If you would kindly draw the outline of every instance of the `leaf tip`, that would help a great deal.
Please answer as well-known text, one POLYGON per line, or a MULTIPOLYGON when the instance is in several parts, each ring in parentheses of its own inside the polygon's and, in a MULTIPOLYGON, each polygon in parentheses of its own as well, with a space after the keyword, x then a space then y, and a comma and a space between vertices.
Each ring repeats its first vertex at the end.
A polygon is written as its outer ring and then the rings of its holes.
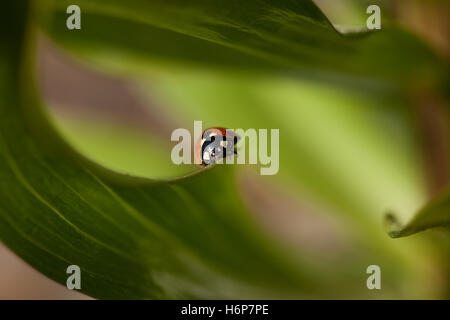
POLYGON ((386 231, 391 238, 397 238, 401 237, 402 233, 400 224, 398 220, 393 213, 389 212, 385 215, 384 220, 384 224, 386 231))

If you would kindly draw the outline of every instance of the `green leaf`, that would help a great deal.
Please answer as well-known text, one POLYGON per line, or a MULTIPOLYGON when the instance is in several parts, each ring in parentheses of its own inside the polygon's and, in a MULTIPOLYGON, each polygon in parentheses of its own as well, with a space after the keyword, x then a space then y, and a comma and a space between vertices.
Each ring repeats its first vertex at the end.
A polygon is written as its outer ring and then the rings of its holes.
POLYGON ((0 221, 0 236, 3 242, 40 271, 61 283, 66 283, 66 268, 72 264, 80 265, 83 274, 82 291, 97 298, 201 298, 298 296, 302 290, 314 291, 308 279, 296 270, 295 264, 266 239, 251 223, 236 191, 233 170, 225 166, 205 170, 177 180, 167 181, 156 181, 117 174, 101 167, 73 151, 54 131, 41 107, 32 84, 31 64, 32 46, 24 41, 28 19, 28 1, 17 1, 4 8, 8 14, 2 21, 0 64, 0 221))
POLYGON ((427 204, 426 207, 419 211, 411 221, 404 226, 400 226, 399 223, 393 214, 388 214, 386 217, 386 222, 387 226, 390 230, 389 235, 394 238, 405 237, 428 229, 437 228, 450 228, 450 192, 448 191, 427 204))
POLYGON ((142 66, 142 62, 149 58, 172 60, 218 66, 225 68, 233 67, 239 70, 258 69, 315 77, 335 77, 336 73, 395 81, 409 82, 421 78, 433 81, 440 77, 445 77, 444 69, 438 67, 441 63, 426 46, 408 32, 392 26, 383 26, 382 32, 363 32, 356 34, 342 34, 337 31, 319 9, 309 0, 275 0, 241 1, 219 0, 210 1, 200 0, 187 1, 175 0, 133 0, 124 2, 120 0, 79 0, 75 1, 48 1, 50 12, 41 16, 41 25, 59 43, 73 51, 80 53, 97 63, 107 64, 134 64, 142 66), (64 10, 70 4, 78 4, 82 11, 82 29, 74 32, 64 28, 67 15, 64 10))

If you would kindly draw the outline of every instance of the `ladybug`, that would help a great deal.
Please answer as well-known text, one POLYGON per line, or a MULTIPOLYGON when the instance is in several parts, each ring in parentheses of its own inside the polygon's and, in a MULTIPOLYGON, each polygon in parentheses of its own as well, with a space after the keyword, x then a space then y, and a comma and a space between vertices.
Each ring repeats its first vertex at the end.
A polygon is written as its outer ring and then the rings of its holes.
POLYGON ((202 132, 201 136, 197 142, 195 150, 196 158, 198 164, 205 166, 212 164, 223 158, 236 154, 236 145, 240 138, 240 137, 231 130, 221 127, 215 127, 207 129, 202 132))

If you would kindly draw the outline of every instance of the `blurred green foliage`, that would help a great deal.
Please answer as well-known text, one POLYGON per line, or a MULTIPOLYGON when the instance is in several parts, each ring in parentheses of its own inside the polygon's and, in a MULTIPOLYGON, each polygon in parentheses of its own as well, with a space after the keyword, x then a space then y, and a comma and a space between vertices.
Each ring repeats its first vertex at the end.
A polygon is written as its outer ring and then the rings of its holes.
MULTIPOLYGON (((78 263, 84 272, 82 291, 97 298, 435 298, 443 296, 447 286, 441 279, 448 271, 439 248, 423 236, 393 241, 381 227, 382 217, 392 211, 405 223, 427 202, 426 178, 415 116, 404 94, 421 82, 440 84, 446 76, 446 66, 430 49, 410 33, 394 26, 376 33, 344 35, 337 32, 322 12, 310 1, 163 1, 89 1, 47 1, 36 3, 33 17, 26 16, 28 0, 11 4, 11 17, 2 23, 13 26, 14 37, 2 35, 0 90, 5 93, 1 100, 1 172, 0 238, 34 267, 54 279, 65 284, 65 266, 78 263), (246 178, 249 168, 215 167, 170 181, 146 179, 179 176, 193 170, 170 164, 170 145, 156 137, 149 137, 132 128, 103 123, 99 120, 56 116, 58 129, 71 145, 62 140, 50 124, 33 89, 30 60, 36 23, 58 44, 98 71, 130 79, 141 91, 141 97, 160 103, 150 111, 170 115, 176 125, 190 129, 194 120, 203 120, 205 128, 218 125, 233 128, 280 128, 280 174, 274 177, 255 177, 257 183, 266 184, 317 210, 317 215, 337 217, 343 231, 344 249, 312 250, 313 243, 302 242, 299 247, 287 244, 259 224, 245 198, 246 190, 236 182, 246 178), (383 291, 371 292, 365 286, 365 268, 372 263, 383 267, 383 291), (65 7, 77 3, 82 9, 83 29, 72 33, 65 29, 65 7), (100 167, 97 163, 116 171, 146 178, 133 177, 100 167), (34 32, 25 35, 25 24, 34 32)), ((424 209, 407 229, 415 231, 449 224, 448 194, 424 209)), ((332 235, 316 234, 320 240, 332 235)))

